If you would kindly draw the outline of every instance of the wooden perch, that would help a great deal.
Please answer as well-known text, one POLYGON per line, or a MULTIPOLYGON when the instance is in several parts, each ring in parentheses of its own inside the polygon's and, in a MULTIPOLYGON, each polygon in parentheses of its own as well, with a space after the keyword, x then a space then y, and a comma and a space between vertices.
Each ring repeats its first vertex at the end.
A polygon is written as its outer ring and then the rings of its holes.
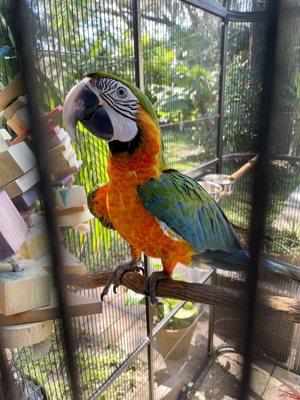
MULTIPOLYGON (((163 297, 212 305, 228 309, 233 309, 241 311, 246 308, 246 293, 243 291, 216 287, 208 284, 196 283, 192 283, 174 280, 175 281, 159 281, 157 288, 157 296, 163 297)), ((259 296, 257 308, 260 312, 271 316, 298 323, 300 322, 300 300, 298 299, 272 295, 263 295, 259 296)), ((104 286, 109 278, 111 271, 88 273, 80 275, 65 275, 66 283, 73 286, 83 288, 94 288, 104 286)), ((126 272, 121 279, 121 284, 137 293, 145 294, 145 288, 146 278, 143 276, 134 272, 126 272)))
MULTIPOLYGON (((7 316, 0 314, 0 326, 15 325, 33 323, 56 319, 60 317, 59 307, 57 303, 56 294, 55 290, 53 288, 51 295, 51 303, 47 306, 34 309, 24 312, 7 316)), ((73 317, 97 314, 102 313, 102 304, 100 300, 96 300, 90 297, 70 292, 66 292, 69 315, 73 317)))
MULTIPOLYGON (((245 310, 246 306, 246 295, 245 291, 232 289, 220 288, 207 284, 193 283, 185 282, 184 281, 160 281, 157 286, 157 295, 160 297, 170 298, 217 306, 227 309, 233 309, 239 311, 245 310)), ((300 323, 300 300, 285 297, 270 295, 260 296, 259 302, 257 307, 259 311, 269 317, 275 317, 292 322, 300 323)), ((59 310, 57 305, 53 303, 49 306, 40 308, 9 316, 0 315, 0 325, 23 324, 49 320, 59 318, 59 310)), ((81 275, 69 274, 64 275, 65 279, 65 284, 85 289, 91 289, 103 286, 105 285, 112 271, 111 270, 103 272, 87 273, 81 275)), ((71 316, 88 315, 101 312, 101 302, 81 295, 77 295, 68 292, 68 296, 76 297, 75 302, 69 297, 69 312, 71 316), (79 296, 82 300, 78 303, 79 296)), ((146 278, 134 272, 126 272, 121 279, 121 283, 126 287, 140 294, 145 294, 145 288, 146 278)))
POLYGON ((251 159, 245 164, 240 168, 232 174, 231 174, 229 179, 234 182, 235 181, 239 179, 247 172, 252 169, 255 164, 257 163, 258 159, 259 156, 257 155, 251 159))

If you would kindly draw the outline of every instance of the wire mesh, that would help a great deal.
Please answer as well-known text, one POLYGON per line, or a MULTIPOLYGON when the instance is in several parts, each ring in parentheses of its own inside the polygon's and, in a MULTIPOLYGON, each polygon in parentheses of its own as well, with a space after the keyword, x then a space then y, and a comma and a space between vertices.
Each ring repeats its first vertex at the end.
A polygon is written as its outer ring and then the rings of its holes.
POLYGON ((230 22, 228 29, 228 46, 226 72, 225 97, 225 122, 223 143, 224 145, 223 150, 224 154, 242 152, 250 152, 254 150, 256 134, 257 136, 258 113, 260 106, 264 48, 261 42, 261 38, 264 37, 265 26, 263 22, 245 23, 230 22))
POLYGON ((154 359, 155 381, 155 399, 161 399, 167 396, 174 398, 178 398, 185 389, 207 358, 208 340, 208 320, 209 316, 208 307, 200 305, 196 307, 196 312, 185 328, 178 323, 179 311, 155 334, 155 350, 154 359))
POLYGON ((104 400, 108 399, 113 400, 116 398, 137 399, 149 399, 149 391, 147 383, 148 381, 147 373, 148 365, 147 353, 144 349, 128 366, 121 376, 115 380, 109 389, 99 398, 104 400))
MULTIPOLYGON (((267 188, 261 188, 269 193, 264 238, 264 252, 277 259, 299 265, 297 227, 299 219, 298 201, 299 171, 297 141, 299 137, 297 119, 295 108, 297 103, 296 94, 297 88, 296 79, 299 70, 296 47, 300 36, 294 31, 297 15, 286 12, 281 16, 277 54, 277 63, 275 102, 272 117, 271 144, 271 154, 272 160, 269 165, 269 183, 267 188), (290 95, 284 96, 283 87, 290 95), (292 158, 293 153, 296 157, 292 158)), ((242 138, 245 128, 247 138, 254 143, 253 139, 257 132, 255 115, 260 107, 259 103, 261 86, 262 56, 262 49, 253 51, 254 42, 258 40, 256 35, 262 35, 264 31, 263 23, 254 23, 253 28, 248 24, 238 24, 243 38, 241 42, 236 40, 235 33, 236 23, 229 23, 229 50, 227 72, 226 101, 225 152, 244 151, 252 148, 242 138), (238 90, 245 85, 250 89, 242 93, 238 90), (244 104, 242 99, 243 95, 250 96, 244 104), (237 81, 235 89, 231 82, 237 81), (253 54, 255 63, 250 62, 253 54), (238 64, 241 71, 236 71, 238 64), (245 109, 244 105, 250 108, 245 109)), ((259 354, 264 354, 299 374, 299 332, 296 325, 273 318, 267 318, 257 315, 254 350, 259 354)), ((231 221, 236 225, 246 229, 244 239, 247 244, 247 230, 249 226, 252 203, 251 189, 253 184, 253 174, 249 173, 236 184, 233 194, 220 200, 220 204, 231 221)), ((244 337, 241 315, 216 308, 214 329, 216 334, 215 343, 219 345, 221 336, 225 341, 232 340, 239 349, 241 345, 241 338, 244 337)), ((267 293, 299 297, 299 283, 270 274, 262 273, 258 283, 259 295, 267 293)), ((216 284, 229 288, 243 288, 245 281, 242 276, 231 273, 217 273, 216 284)), ((230 174, 240 166, 242 161, 228 160, 223 163, 223 172, 230 174)), ((295 5, 291 3, 285 3, 287 8, 295 5)))
MULTIPOLYGON (((217 148, 221 37, 222 20, 196 7, 179 0, 140 0, 142 62, 146 93, 154 104, 160 118, 168 165, 183 172, 216 157, 217 148)), ((64 0, 30 0, 29 4, 36 21, 36 42, 33 48, 39 81, 43 96, 43 106, 47 111, 62 101, 70 87, 87 73, 96 70, 110 71, 133 82, 135 77, 134 34, 132 16, 132 1, 82 0, 76 2, 64 0)), ((72 318, 79 382, 84 399, 96 398, 113 400, 149 398, 148 377, 148 360, 145 348, 102 393, 102 389, 119 370, 127 359, 145 340, 147 331, 144 298, 120 287, 118 295, 109 295, 101 315, 72 318)), ((273 129, 275 158, 272 164, 270 198, 265 243, 267 253, 285 261, 299 263, 299 158, 299 122, 299 112, 297 106, 299 98, 299 53, 298 16, 288 14, 289 18, 281 22, 285 40, 281 42, 281 73, 287 84, 278 87, 278 105, 273 129), (290 93, 282 93, 285 87, 291 87, 290 93), (283 158, 291 155, 293 160, 283 158)), ((229 22, 225 90, 225 120, 223 136, 223 153, 253 152, 258 124, 257 116, 260 106, 265 26, 263 22, 229 22)), ((32 347, 12 352, 11 363, 24 398, 43 399, 47 394, 50 399, 72 399, 67 377, 60 322, 56 321, 50 347, 45 354, 36 356, 36 348, 32 347)), ((65 245, 84 262, 91 271, 113 266, 128 256, 128 247, 113 231, 107 230, 94 220, 90 223, 91 233, 87 238, 74 230, 64 234, 65 245)), ((165 355, 155 349, 154 366, 156 382, 155 398, 162 398, 172 384, 186 370, 188 357, 175 364, 171 357, 182 347, 186 337, 193 343, 186 349, 197 352, 198 364, 187 368, 194 371, 206 354, 208 337, 207 311, 199 307, 196 319, 165 355), (175 369, 171 380, 165 376, 175 369), (168 365, 173 368, 166 372, 168 365)), ((260 351, 299 373, 299 330, 292 323, 273 321, 257 321, 261 339, 256 345, 260 351)), ((107 181, 106 167, 107 147, 81 129, 80 144, 75 151, 84 162, 76 183, 84 184, 88 192, 97 183, 107 181)), ((250 222, 252 173, 249 173, 236 183, 232 194, 221 199, 220 204, 231 221, 246 232, 244 239, 245 245, 250 222)), ((240 320, 236 314, 216 309, 214 332, 223 339, 236 338, 240 320)), ((299 285, 267 274, 262 282, 264 289, 276 294, 299 296, 299 285)), ((14 45, 8 57, 0 61, 0 79, 5 86, 19 69, 14 45)), ((241 12, 263 10, 267 1, 227 1, 228 9, 241 12)), ((6 23, 7 1, 1 0, 0 15, 0 44, 12 42, 6 23)), ((240 275, 218 274, 216 283, 223 287, 236 288, 244 285, 240 275)), ((243 160, 234 158, 223 161, 223 173, 231 173, 243 164, 243 160)), ((200 278, 198 269, 190 270, 180 266, 177 270, 183 279, 196 281, 200 278)), ((81 292, 99 300, 100 289, 81 292)), ((156 260, 151 260, 151 270, 160 269, 162 265, 156 260)), ((169 312, 182 305, 171 305, 169 312)), ((167 323, 174 323, 174 318, 167 323)))
POLYGON ((190 169, 216 156, 216 147, 218 103, 219 62, 220 58, 220 19, 188 4, 178 1, 160 0, 156 2, 141 0, 142 20, 142 36, 143 62, 145 81, 145 92, 154 104, 160 120, 168 165, 182 171, 190 169))
POLYGON ((267 4, 267 0, 227 0, 227 8, 233 11, 243 12, 260 11, 265 10, 267 4))

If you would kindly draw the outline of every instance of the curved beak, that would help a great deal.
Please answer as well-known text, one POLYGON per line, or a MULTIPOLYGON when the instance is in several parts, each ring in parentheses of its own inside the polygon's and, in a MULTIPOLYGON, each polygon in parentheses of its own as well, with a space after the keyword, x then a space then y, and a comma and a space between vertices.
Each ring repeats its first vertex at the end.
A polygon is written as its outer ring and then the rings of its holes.
POLYGON ((74 86, 70 91, 66 97, 63 109, 63 119, 66 130, 73 139, 77 139, 76 126, 78 122, 82 123, 84 127, 88 129, 92 134, 102 139, 109 141, 113 136, 113 127, 108 114, 101 104, 101 100, 87 81, 83 80, 74 86))

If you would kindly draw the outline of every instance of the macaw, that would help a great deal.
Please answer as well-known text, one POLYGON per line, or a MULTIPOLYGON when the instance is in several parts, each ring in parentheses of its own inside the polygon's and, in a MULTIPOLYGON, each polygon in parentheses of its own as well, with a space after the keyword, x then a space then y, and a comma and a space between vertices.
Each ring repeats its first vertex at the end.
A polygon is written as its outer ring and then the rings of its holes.
MULTIPOLYGON (((159 123, 153 107, 146 95, 133 85, 124 80, 109 73, 90 73, 72 88, 66 97, 63 109, 63 116, 65 127, 72 137, 76 136, 76 126, 79 121, 93 135, 108 142, 109 150, 109 159, 108 168, 109 182, 93 190, 88 196, 88 202, 91 213, 100 220, 104 226, 114 229, 129 243, 132 259, 116 267, 102 293, 102 299, 108 292, 109 286, 113 284, 115 292, 123 273, 128 270, 140 272, 142 252, 151 257, 161 259, 163 270, 152 273, 147 281, 148 293, 153 304, 157 304, 156 285, 159 280, 171 279, 175 266, 179 263, 190 265, 197 256, 213 267, 237 271, 247 268, 249 261, 249 254, 243 248, 239 238, 220 207, 196 181, 173 169, 168 168, 164 159, 162 140, 159 123)), ((300 279, 300 269, 265 258, 263 264, 273 271, 300 279)))

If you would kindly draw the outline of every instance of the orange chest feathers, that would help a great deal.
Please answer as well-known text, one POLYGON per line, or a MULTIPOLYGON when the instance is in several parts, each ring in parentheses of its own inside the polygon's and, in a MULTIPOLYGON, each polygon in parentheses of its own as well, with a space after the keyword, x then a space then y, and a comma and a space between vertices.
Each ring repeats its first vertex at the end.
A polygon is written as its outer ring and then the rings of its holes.
MULTIPOLYGON (((111 162, 109 170, 110 182, 108 186, 106 203, 109 216, 115 228, 119 233, 127 242, 154 257, 160 257, 160 253, 157 250, 154 241, 157 237, 163 238, 164 234, 156 218, 145 209, 138 198, 137 189, 138 185, 146 182, 148 179, 142 172, 142 163, 139 164, 141 168, 137 169, 127 170, 111 162)), ((158 172, 152 171, 155 175, 158 172)))
POLYGON ((110 218, 115 228, 119 233, 128 243, 154 258, 160 258, 164 261, 168 260, 166 264, 170 264, 173 268, 179 261, 185 264, 189 264, 192 251, 191 247, 183 240, 169 236, 161 226, 160 222, 143 207, 138 197, 136 189, 136 177, 134 173, 128 173, 125 180, 120 180, 118 185, 115 185, 116 181, 111 182, 108 187, 107 200, 107 207, 110 218))

